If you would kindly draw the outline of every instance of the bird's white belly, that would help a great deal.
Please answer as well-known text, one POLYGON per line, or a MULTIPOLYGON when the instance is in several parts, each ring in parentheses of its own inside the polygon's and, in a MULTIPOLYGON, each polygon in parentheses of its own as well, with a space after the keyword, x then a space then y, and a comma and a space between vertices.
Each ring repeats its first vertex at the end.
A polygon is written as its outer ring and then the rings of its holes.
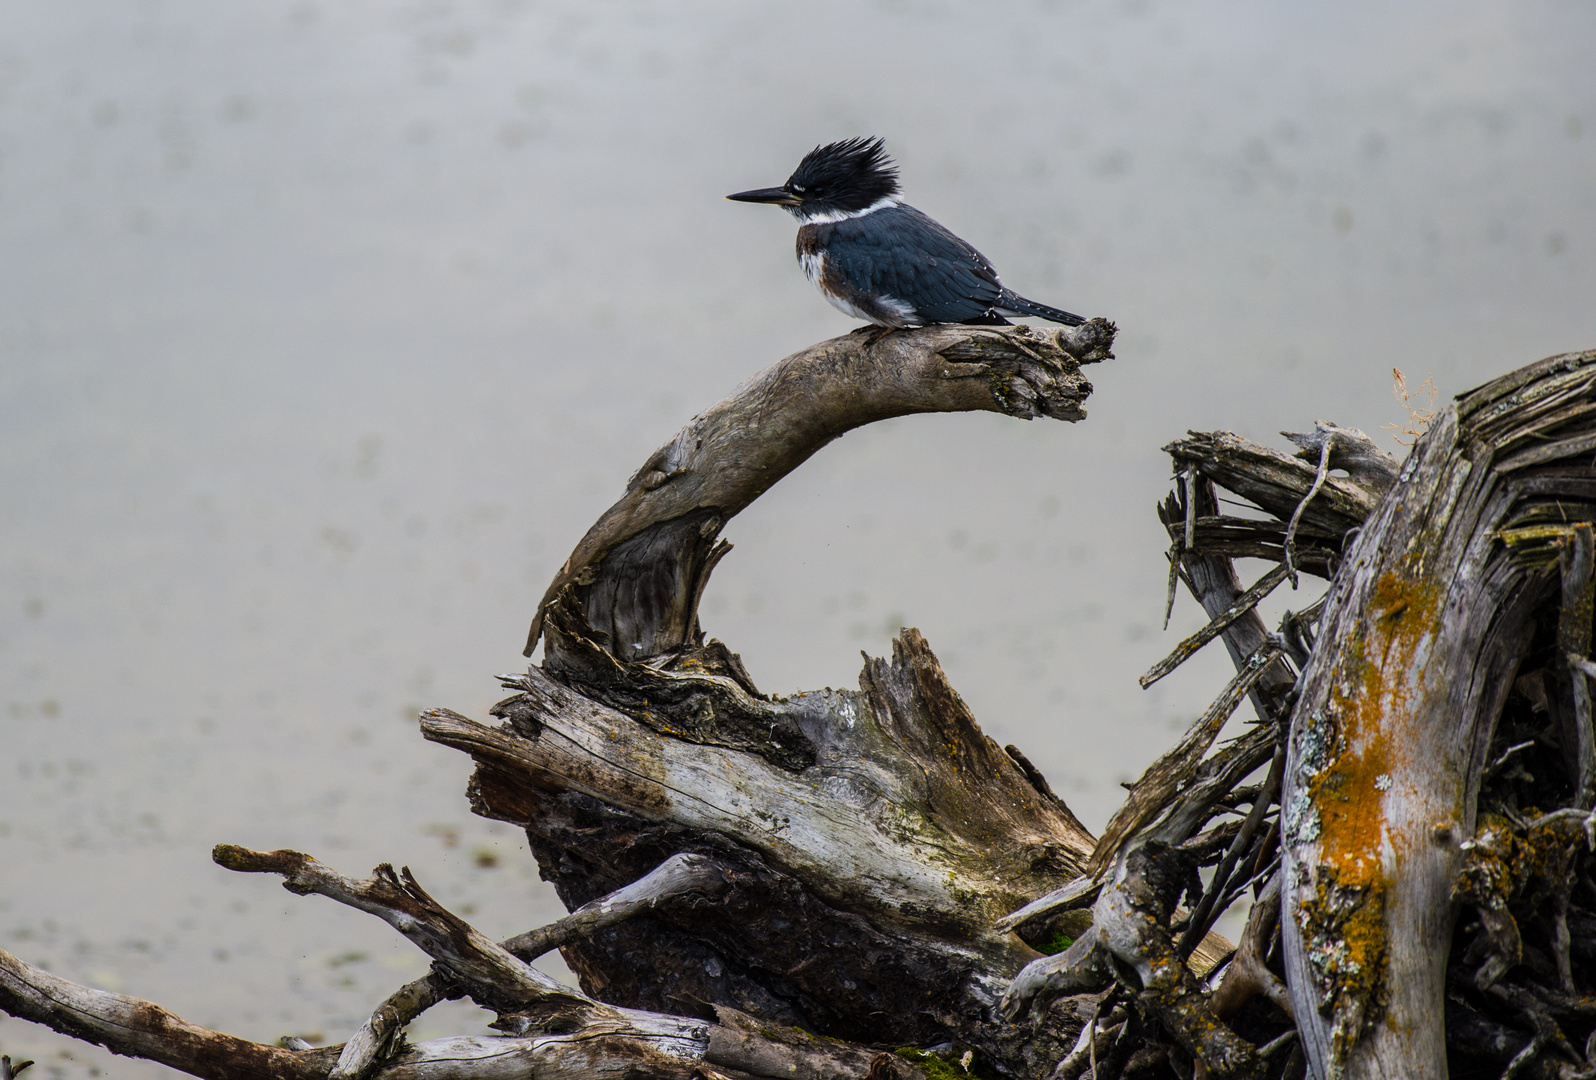
POLYGON ((846 298, 828 289, 823 281, 825 257, 823 253, 806 254, 799 255, 799 262, 807 278, 835 308, 855 318, 881 326, 898 327, 921 325, 911 305, 891 297, 881 296, 874 298, 881 311, 873 312, 863 310, 846 298))

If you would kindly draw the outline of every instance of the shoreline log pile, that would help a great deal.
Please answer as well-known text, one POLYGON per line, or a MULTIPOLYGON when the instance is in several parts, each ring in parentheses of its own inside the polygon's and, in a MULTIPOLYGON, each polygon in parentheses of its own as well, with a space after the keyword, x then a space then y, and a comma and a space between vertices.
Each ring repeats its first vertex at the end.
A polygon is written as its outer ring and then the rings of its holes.
POLYGON ((1136 783, 1100 838, 1090 834, 1021 751, 987 738, 917 630, 904 629, 886 659, 867 659, 857 689, 766 696, 731 648, 703 635, 697 612, 728 520, 829 441, 858 425, 917 412, 979 410, 1076 422, 1092 389, 1080 366, 1110 357, 1115 327, 1100 318, 1074 329, 944 327, 837 338, 780 361, 691 422, 646 462, 573 552, 538 607, 527 649, 543 641, 543 662, 508 676, 491 725, 439 708, 422 715, 423 737, 472 756, 471 809, 519 826, 571 914, 551 925, 496 943, 436 902, 406 869, 351 879, 301 853, 217 846, 215 861, 380 917, 434 960, 430 974, 392 993, 341 1046, 265 1045, 196 1027, 150 1003, 69 983, 0 950, 0 1010, 124 1052, 212 1078, 783 1077, 1003 1077, 1059 1080, 1161 1077, 1596 1076, 1596 886, 1590 875, 1596 767, 1590 696, 1596 470, 1596 351, 1551 358, 1457 399, 1400 464, 1359 432, 1320 422, 1288 454, 1224 432, 1194 433, 1169 445, 1175 488, 1157 511, 1169 538, 1169 603, 1183 584, 1211 619, 1142 678, 1150 686, 1213 640, 1223 641, 1237 674, 1136 783), (408 1044, 404 1027, 433 1004, 462 995, 495 1012, 497 1033, 408 1044), (1256 609, 1277 587, 1306 576, 1329 582, 1328 592, 1269 627, 1256 609), (582 989, 560 986, 533 964, 559 947, 582 989), (1252 909, 1238 943, 1212 933, 1215 921, 1238 902, 1252 909), (1237 558, 1273 563, 1250 587, 1237 574, 1237 558), (1238 738, 1219 737, 1243 703, 1254 714, 1238 738))

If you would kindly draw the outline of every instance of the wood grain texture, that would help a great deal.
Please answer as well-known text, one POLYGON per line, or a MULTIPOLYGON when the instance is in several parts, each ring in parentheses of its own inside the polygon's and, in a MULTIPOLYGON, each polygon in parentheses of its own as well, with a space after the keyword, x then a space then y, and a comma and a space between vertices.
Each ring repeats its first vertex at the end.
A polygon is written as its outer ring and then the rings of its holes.
POLYGON ((1504 543, 1503 534, 1547 521, 1588 521, 1595 517, 1596 351, 1550 358, 1460 397, 1434 421, 1349 553, 1324 615, 1320 639, 1334 645, 1315 650, 1293 718, 1284 794, 1285 924, 1288 979, 1314 1076, 1442 1078, 1447 1071, 1442 1007, 1463 843, 1475 830, 1476 797, 1496 720, 1529 643, 1532 609, 1557 588, 1556 564, 1537 563, 1529 546, 1504 543))
MULTIPOLYGON (((696 683, 715 705, 717 720, 741 703, 770 727, 802 736, 810 759, 803 767, 752 744, 732 748, 706 721, 687 739, 659 709, 648 723, 561 683, 538 667, 508 681, 519 693, 499 706, 507 722, 496 729, 440 709, 423 718, 425 737, 470 753, 480 765, 472 789, 477 812, 521 824, 568 905, 613 887, 637 862, 667 849, 713 852, 739 883, 727 907, 678 913, 669 920, 695 942, 643 922, 583 942, 565 952, 585 982, 610 999, 657 1008, 687 1008, 693 995, 833 1035, 893 1042, 995 1039, 990 1014, 1005 982, 1037 955, 1020 937, 992 929, 998 917, 1078 874, 1094 841, 1060 799, 1037 785, 1012 756, 983 734, 917 631, 904 630, 890 660, 868 660, 857 690, 826 690, 778 700, 753 699, 729 677, 691 672, 670 675, 678 694, 696 683), (770 935, 751 932, 748 912, 763 896, 787 931, 770 935), (669 961, 676 948, 698 957, 693 965, 669 961)), ((549 624, 567 654, 579 651, 564 617, 549 624)), ((626 681, 637 687, 657 684, 662 673, 653 668, 626 681)))

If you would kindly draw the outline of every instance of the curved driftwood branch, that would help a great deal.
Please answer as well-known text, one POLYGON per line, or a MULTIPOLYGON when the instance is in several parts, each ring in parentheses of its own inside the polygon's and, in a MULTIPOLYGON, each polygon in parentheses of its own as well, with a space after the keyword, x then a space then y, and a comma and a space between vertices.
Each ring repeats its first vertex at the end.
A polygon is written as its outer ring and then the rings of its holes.
POLYGON ((620 657, 640 661, 694 643, 698 594, 716 559, 715 537, 729 520, 823 446, 855 427, 911 413, 993 411, 1023 418, 1082 419, 1091 384, 1079 373, 1079 365, 1109 358, 1115 327, 1104 319, 1071 328, 937 326, 875 335, 851 334, 815 345, 780 361, 741 385, 730 397, 695 418, 647 460, 628 483, 625 495, 590 528, 548 588, 533 620, 526 648, 528 656, 542 633, 546 611, 567 586, 578 587, 587 620, 620 657))
MULTIPOLYGON (((1321 648, 1310 663, 1293 720, 1284 795, 1286 950, 1290 989, 1315 1077, 1442 1077, 1447 1073, 1442 1001, 1465 841, 1475 834, 1477 799, 1498 717, 1533 642, 1536 607, 1559 594, 1559 545, 1570 550, 1596 512, 1596 352, 1553 357, 1461 397, 1435 420, 1349 552, 1321 624, 1321 648)), ((1573 646, 1589 650, 1589 605, 1571 620, 1573 646)), ((1548 686, 1553 711, 1574 692, 1548 686)))
POLYGON ((994 1008, 1004 985, 1058 929, 1029 930, 1031 940, 990 929, 995 918, 1076 874, 1094 840, 1019 751, 1000 748, 982 733, 917 631, 905 630, 890 661, 868 660, 858 691, 825 691, 772 700, 759 693, 737 657, 698 629, 697 605, 709 573, 728 547, 717 538, 725 522, 826 443, 861 424, 912 413, 981 410, 1079 421, 1090 387, 1079 366, 1109 357, 1115 327, 1100 319, 1074 329, 944 327, 834 339, 780 361, 691 422, 636 472, 623 498, 590 529, 546 593, 531 632, 545 641, 543 665, 503 681, 516 693, 493 710, 506 722, 496 730, 441 709, 424 717, 425 737, 472 753, 479 766, 471 791, 477 812, 524 825, 545 872, 572 907, 626 883, 650 860, 679 850, 712 854, 738 882, 727 906, 650 918, 570 944, 565 957, 590 989, 630 1006, 689 1012, 712 1000, 835 1036, 900 1046, 964 1039, 995 1059, 1013 1062, 994 1008))

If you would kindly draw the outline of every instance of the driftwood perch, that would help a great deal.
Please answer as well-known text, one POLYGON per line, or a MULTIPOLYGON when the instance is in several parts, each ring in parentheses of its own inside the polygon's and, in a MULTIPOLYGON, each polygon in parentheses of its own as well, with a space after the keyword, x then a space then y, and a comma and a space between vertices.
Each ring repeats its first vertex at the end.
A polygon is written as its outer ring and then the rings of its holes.
POLYGON ((725 552, 714 543, 725 523, 822 447, 848 431, 873 422, 913 413, 991 411, 1023 418, 1082 419, 1091 384, 1079 374, 1079 365, 1109 358, 1115 327, 1095 318, 1078 328, 940 326, 875 336, 855 333, 823 342, 784 359, 744 383, 730 397, 694 419, 648 459, 629 481, 625 495, 590 528, 547 590, 532 624, 525 652, 529 656, 541 634, 547 609, 567 586, 574 585, 586 620, 619 657, 638 661, 680 649, 697 635, 696 604, 715 561, 725 552))
POLYGON ((1022 753, 985 736, 918 631, 904 629, 889 659, 866 659, 857 689, 764 696, 731 649, 704 636, 696 612, 729 519, 831 439, 858 425, 911 412, 985 410, 1078 421, 1089 389, 1078 365, 1109 356, 1113 325, 1098 319, 1074 330, 945 327, 834 339, 781 361, 697 418, 649 460, 576 548, 539 605, 528 648, 543 639, 544 661, 507 677, 495 727, 440 708, 422 716, 423 736, 473 756, 472 809, 525 828, 534 856, 573 913, 551 925, 495 943, 437 903, 405 869, 353 880, 298 852, 217 847, 216 861, 378 916, 432 958, 431 973, 393 992, 343 1046, 265 1045, 195 1027, 150 1003, 71 984, 0 951, 0 1010, 204 1077, 363 1080, 618 1077, 918 1080, 949 1075, 1062 1080, 1174 1077, 1531 1076, 1568 1080, 1596 1075, 1596 745, 1590 689, 1596 576, 1596 352, 1553 358, 1457 399, 1401 465, 1361 433, 1320 421, 1285 453, 1224 432, 1194 433, 1169 445, 1175 489, 1156 509, 1169 540, 1170 604, 1182 582, 1210 620, 1142 678, 1150 686, 1211 642, 1222 641, 1237 672, 1135 784, 1099 839, 1085 829, 1022 753), (434 1003, 462 995, 496 1012, 495 1034, 408 1044, 404 1027, 434 1003), (1315 576, 1332 584, 1270 628, 1256 610, 1263 598, 1315 576), (558 947, 583 985, 564 988, 532 965, 558 947), (1255 902, 1236 947, 1211 932, 1225 910, 1255 902), (1224 742, 1225 721, 1248 705, 1250 725, 1224 742), (1274 563, 1247 586, 1235 559, 1274 563), (1221 489, 1249 509, 1219 514, 1221 489))
POLYGON ((239 870, 281 873, 291 891, 320 893, 383 918, 434 958, 434 972, 392 994, 343 1048, 271 1047, 196 1029, 148 1004, 63 985, 7 956, 0 1008, 207 1076, 516 1075, 920 1076, 915 1062, 880 1049, 954 1044, 1010 1071, 1046 1072, 1074 1031, 1009 1032, 995 1011, 1006 982, 1038 953, 1020 936, 991 929, 996 918, 1077 874, 1094 841, 1017 748, 998 748, 979 729, 919 634, 906 630, 891 661, 869 661, 858 689, 772 698, 760 694, 734 654, 700 632, 696 605, 715 562, 729 549, 717 536, 727 520, 830 440, 861 424, 914 412, 982 410, 1079 421, 1090 387, 1079 365, 1110 357, 1113 325, 1099 319, 1075 329, 941 327, 831 340, 780 362, 694 421, 638 470, 621 501, 589 531, 540 604, 531 639, 546 638, 544 665, 504 680, 515 693, 494 710, 506 723, 493 729, 440 709, 423 718, 426 737, 471 752, 480 763, 470 794, 479 812, 524 824, 541 863, 575 913, 554 926, 496 945, 436 904, 409 875, 382 866, 369 881, 347 879, 300 853, 217 848, 218 861, 239 870), (438 1000, 464 994, 497 1011, 504 1035, 407 1046, 403 1026, 438 1000), (559 988, 526 963, 546 947, 562 947, 588 993, 559 988), (114 1032, 121 1012, 141 1021, 114 1032), (819 1042, 785 1021, 832 1037, 819 1042))
POLYGON ((716 540, 726 521, 827 442, 860 424, 913 412, 983 410, 1078 421, 1089 387, 1078 365, 1109 356, 1113 325, 1097 320, 1073 329, 947 327, 836 339, 782 360, 691 423, 637 471, 624 497, 588 533, 549 588, 531 635, 545 638, 545 664, 504 680, 517 693, 494 709, 507 723, 494 730, 442 709, 424 717, 425 737, 470 752, 480 765, 471 790, 477 812, 524 826, 546 875, 571 906, 618 887, 670 851, 699 851, 731 866, 738 885, 723 906, 678 915, 667 925, 643 921, 569 946, 567 962, 610 1000, 679 1013, 714 1000, 833 1036, 898 1046, 960 1040, 1006 1060, 994 1007, 1005 985, 1037 952, 1021 938, 991 929, 995 919, 1077 874, 1095 841, 1017 749, 1001 749, 982 733, 917 631, 905 630, 890 662, 868 660, 857 691, 825 691, 772 700, 759 693, 737 657, 698 629, 697 606, 710 570, 728 548, 716 540))

